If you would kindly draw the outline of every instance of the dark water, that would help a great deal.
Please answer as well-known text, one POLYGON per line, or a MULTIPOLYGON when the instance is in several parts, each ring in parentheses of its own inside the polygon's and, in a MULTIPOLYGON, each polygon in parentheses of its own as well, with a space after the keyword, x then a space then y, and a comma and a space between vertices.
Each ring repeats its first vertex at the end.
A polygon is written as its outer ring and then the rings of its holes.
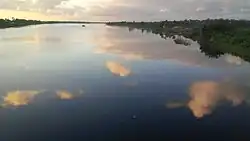
POLYGON ((89 25, 84 28, 79 25, 45 25, 25 27, 26 28, 0 30, 0 84, 1 105, 0 112, 0 141, 117 141, 143 141, 148 140, 152 141, 217 140, 223 141, 227 140, 242 141, 250 139, 250 70, 249 62, 244 62, 241 58, 227 54, 217 59, 206 57, 199 49, 199 45, 193 41, 191 46, 176 45, 172 39, 164 40, 152 34, 142 33, 138 31, 129 32, 126 28, 108 27, 101 25, 89 25))

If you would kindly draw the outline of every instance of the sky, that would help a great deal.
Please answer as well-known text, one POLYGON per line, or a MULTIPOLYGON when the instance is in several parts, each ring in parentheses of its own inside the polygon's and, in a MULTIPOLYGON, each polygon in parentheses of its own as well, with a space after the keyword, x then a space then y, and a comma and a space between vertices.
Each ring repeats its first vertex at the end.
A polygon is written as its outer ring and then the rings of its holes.
POLYGON ((250 19, 250 0, 0 0, 0 18, 7 18, 11 17, 32 19, 47 20, 72 20, 95 21, 118 21, 122 20, 139 21, 168 20, 196 19, 217 18, 247 19, 250 19))

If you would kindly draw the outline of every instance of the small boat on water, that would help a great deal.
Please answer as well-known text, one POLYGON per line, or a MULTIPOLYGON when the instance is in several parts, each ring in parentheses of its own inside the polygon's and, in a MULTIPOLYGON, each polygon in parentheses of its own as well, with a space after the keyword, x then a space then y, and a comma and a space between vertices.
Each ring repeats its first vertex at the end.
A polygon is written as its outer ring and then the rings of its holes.
POLYGON ((87 27, 84 25, 82 25, 82 27, 87 27))

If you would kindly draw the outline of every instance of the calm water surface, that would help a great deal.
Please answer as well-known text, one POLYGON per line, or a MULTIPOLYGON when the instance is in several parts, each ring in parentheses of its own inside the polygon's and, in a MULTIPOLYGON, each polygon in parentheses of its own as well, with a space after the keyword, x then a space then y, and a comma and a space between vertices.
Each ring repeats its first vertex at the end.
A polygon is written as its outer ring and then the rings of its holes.
POLYGON ((112 141, 143 141, 148 140, 157 141, 178 140, 182 141, 187 140, 231 140, 240 141, 250 139, 250 64, 238 57, 227 54, 217 59, 207 57, 200 52, 199 45, 193 41, 191 46, 176 45, 172 39, 164 40, 153 34, 142 33, 138 31, 130 31, 126 28, 110 27, 102 25, 87 25, 85 29, 78 25, 40 25, 14 29, 0 29, 0 95, 1 99, 0 118, 0 141, 7 141, 112 141))

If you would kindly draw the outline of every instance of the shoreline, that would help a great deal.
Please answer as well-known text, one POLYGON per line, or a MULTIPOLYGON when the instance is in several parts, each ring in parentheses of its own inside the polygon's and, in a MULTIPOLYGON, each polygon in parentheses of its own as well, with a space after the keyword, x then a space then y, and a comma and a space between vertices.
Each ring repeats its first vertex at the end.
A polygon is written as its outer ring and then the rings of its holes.
POLYGON ((0 29, 13 28, 17 28, 33 25, 51 24, 107 24, 104 22, 92 22, 76 21, 47 21, 31 20, 20 19, 16 19, 12 18, 14 19, 0 19, 0 29))
POLYGON ((149 22, 125 22, 127 21, 119 22, 110 22, 105 25, 112 26, 126 27, 130 31, 137 30, 141 30, 142 34, 143 32, 152 33, 158 35, 162 38, 166 39, 171 38, 177 43, 182 45, 189 46, 190 44, 185 40, 181 38, 176 38, 176 36, 182 36, 189 39, 196 41, 200 44, 200 48, 203 53, 210 57, 217 58, 225 54, 231 54, 241 58, 246 61, 250 62, 250 21, 244 20, 239 20, 217 19, 209 19, 205 20, 195 20, 173 21, 149 22))

